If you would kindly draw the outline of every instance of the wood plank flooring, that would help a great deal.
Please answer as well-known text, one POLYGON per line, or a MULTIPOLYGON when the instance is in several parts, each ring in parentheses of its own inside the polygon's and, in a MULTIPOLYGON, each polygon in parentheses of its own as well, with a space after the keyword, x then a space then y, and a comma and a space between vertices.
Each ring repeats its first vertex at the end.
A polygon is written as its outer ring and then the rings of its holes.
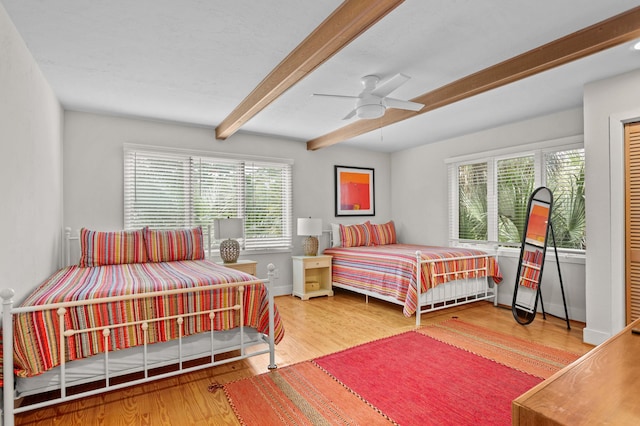
MULTIPOLYGON (((212 394, 207 389, 211 383, 224 383, 266 372, 269 360, 266 354, 258 357, 155 382, 55 406, 16 416, 16 425, 239 425, 221 390, 212 394)), ((371 299, 366 304, 364 297, 337 288, 335 297, 323 297, 302 301, 291 296, 276 297, 276 302, 285 326, 285 338, 276 348, 276 364, 281 367, 317 357, 370 341, 411 330, 415 327, 415 317, 409 318, 404 317, 401 306, 371 299)), ((446 320, 452 317, 551 346, 582 354, 590 350, 593 346, 582 343, 582 331, 584 324, 573 322, 570 332, 564 320, 548 316, 546 321, 539 317, 526 327, 516 323, 509 308, 495 307, 489 302, 477 302, 463 307, 451 308, 423 315, 422 325, 446 320)))

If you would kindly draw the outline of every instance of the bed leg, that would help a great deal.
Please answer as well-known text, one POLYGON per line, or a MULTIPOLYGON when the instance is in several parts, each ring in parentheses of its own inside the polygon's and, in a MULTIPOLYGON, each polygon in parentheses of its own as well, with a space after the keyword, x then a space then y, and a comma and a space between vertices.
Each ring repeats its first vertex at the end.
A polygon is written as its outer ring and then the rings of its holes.
POLYGON ((3 426, 14 426, 14 415, 13 411, 14 403, 14 384, 13 345, 13 320, 11 311, 13 306, 13 297, 16 292, 12 289, 3 289, 0 293, 2 299, 3 311, 2 317, 3 323, 3 351, 5 355, 3 357, 3 408, 2 412, 3 426), (7 357, 6 354, 12 354, 7 357))
POLYGON ((272 370, 277 368, 275 361, 275 335, 274 312, 275 308, 273 290, 272 286, 274 278, 275 265, 271 263, 267 267, 268 271, 267 276, 268 280, 267 285, 268 296, 269 310, 269 362, 268 369, 272 370))

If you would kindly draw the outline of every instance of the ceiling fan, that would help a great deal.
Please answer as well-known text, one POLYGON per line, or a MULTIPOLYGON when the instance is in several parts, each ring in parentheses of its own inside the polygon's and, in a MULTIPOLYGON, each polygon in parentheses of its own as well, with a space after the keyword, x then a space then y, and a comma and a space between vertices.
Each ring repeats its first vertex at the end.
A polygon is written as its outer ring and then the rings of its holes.
POLYGON ((339 98, 347 98, 356 99, 355 108, 342 119, 347 120, 355 116, 364 119, 375 119, 383 116, 387 108, 394 108, 415 111, 419 111, 424 105, 419 103, 387 97, 388 95, 410 79, 410 77, 399 73, 377 86, 380 80, 379 76, 371 75, 362 77, 361 81, 364 88, 358 96, 323 94, 314 94, 314 96, 321 96, 339 98))

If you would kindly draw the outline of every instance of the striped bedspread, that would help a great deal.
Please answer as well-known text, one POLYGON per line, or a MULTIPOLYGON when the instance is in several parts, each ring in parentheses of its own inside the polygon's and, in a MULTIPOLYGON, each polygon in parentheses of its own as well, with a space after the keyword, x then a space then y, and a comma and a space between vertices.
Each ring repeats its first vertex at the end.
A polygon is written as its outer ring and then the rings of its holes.
MULTIPOLYGON (((190 288, 232 282, 255 280, 251 275, 223 267, 207 260, 154 263, 139 263, 91 267, 70 266, 56 272, 25 300, 22 306, 29 306, 184 288, 190 288)), ((222 288, 215 290, 134 300, 104 303, 70 308, 65 317, 66 328, 74 329, 143 320, 155 317, 174 315, 192 312, 196 309, 211 309, 239 304, 237 288, 222 288)), ((59 320, 54 311, 17 314, 14 318, 15 332, 14 336, 16 371, 17 376, 27 377, 37 375, 60 364, 58 343, 59 339, 59 320)), ((268 297, 265 285, 260 284, 255 286, 246 286, 243 294, 244 324, 255 328, 264 333, 268 333, 268 297)), ((104 341, 101 332, 83 333, 67 338, 68 348, 67 360, 81 359, 104 351, 104 341)), ((144 336, 140 326, 117 327, 111 334, 107 344, 109 350, 123 349, 143 344, 144 336)), ((177 338, 179 331, 174 321, 149 322, 148 343, 161 342, 177 338)), ((211 329, 209 315, 199 315, 184 318, 183 336, 211 329)), ((214 330, 225 330, 240 326, 240 315, 236 312, 217 313, 214 318, 214 330)), ((279 342, 285 333, 279 314, 275 311, 275 341, 279 342)))
POLYGON ((324 250, 324 254, 333 256, 332 265, 332 282, 374 292, 397 300, 403 304, 403 313, 407 316, 413 315, 417 307, 416 272, 415 267, 417 250, 421 251, 423 260, 443 259, 443 262, 423 264, 421 293, 445 282, 466 278, 485 277, 485 270, 469 273, 459 272, 473 268, 483 269, 488 265, 488 270, 495 283, 501 282, 502 278, 497 261, 493 257, 485 258, 455 260, 458 258, 486 254, 482 251, 474 249, 403 244, 392 244, 388 245, 352 247, 348 248, 331 248, 324 250), (444 275, 436 275, 432 281, 432 272, 439 274, 448 273, 444 275))

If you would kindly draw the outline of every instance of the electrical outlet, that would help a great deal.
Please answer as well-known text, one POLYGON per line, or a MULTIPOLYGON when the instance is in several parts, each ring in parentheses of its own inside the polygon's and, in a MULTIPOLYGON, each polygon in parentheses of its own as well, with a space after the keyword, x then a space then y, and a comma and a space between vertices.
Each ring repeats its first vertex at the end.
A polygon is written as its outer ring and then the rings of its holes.
POLYGON ((273 275, 274 279, 279 279, 279 270, 277 267, 275 270, 274 268, 273 275))

